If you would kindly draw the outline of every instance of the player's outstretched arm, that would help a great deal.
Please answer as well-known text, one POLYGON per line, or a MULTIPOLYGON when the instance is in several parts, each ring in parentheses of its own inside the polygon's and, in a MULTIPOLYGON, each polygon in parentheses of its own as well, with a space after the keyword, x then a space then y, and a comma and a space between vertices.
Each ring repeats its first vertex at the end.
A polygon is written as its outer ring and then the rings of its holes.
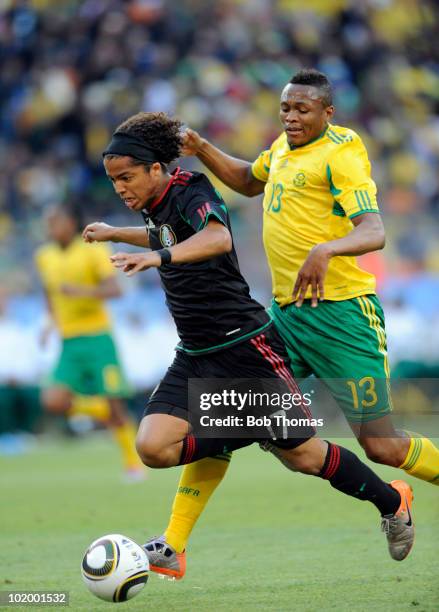
POLYGON ((59 288, 62 294, 70 297, 74 297, 100 299, 110 299, 120 297, 122 292, 116 277, 112 276, 101 280, 99 284, 95 286, 77 285, 65 283, 59 288))
POLYGON ((260 194, 264 191, 265 183, 258 180, 252 175, 251 163, 233 157, 228 155, 203 138, 195 130, 187 129, 184 133, 182 139, 183 143, 182 148, 182 154, 189 156, 194 155, 198 157, 203 164, 224 183, 233 190, 250 197, 260 194))
MULTIPOLYGON (((176 264, 193 263, 207 260, 231 251, 232 247, 232 239, 229 230, 221 223, 211 218, 207 223, 206 227, 186 240, 168 249, 163 249, 170 253, 171 259, 169 263, 176 264)), ((153 267, 160 267, 163 262, 159 251, 153 251, 146 253, 136 253, 132 254, 124 253, 117 253, 112 256, 111 260, 116 268, 120 269, 130 276, 153 267)))
POLYGON ((102 222, 95 222, 86 226, 82 234, 84 241, 89 243, 96 242, 110 242, 131 244, 132 245, 142 247, 150 247, 147 231, 145 226, 135 227, 115 227, 102 222))
POLYGON ((47 289, 43 288, 47 311, 45 316, 39 333, 38 342, 41 348, 45 348, 45 347, 52 332, 56 329, 54 316, 53 315, 53 310, 49 295, 47 289))

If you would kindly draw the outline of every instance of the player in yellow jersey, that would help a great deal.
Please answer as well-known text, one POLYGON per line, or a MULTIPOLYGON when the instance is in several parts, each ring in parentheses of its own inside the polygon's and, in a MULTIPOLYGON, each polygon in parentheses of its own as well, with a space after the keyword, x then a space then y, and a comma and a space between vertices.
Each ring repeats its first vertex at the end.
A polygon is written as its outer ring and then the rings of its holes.
POLYGON ((79 225, 78 213, 73 206, 66 204, 52 207, 47 216, 48 233, 52 241, 39 248, 35 256, 36 265, 45 291, 51 322, 56 328, 62 339, 61 355, 42 393, 42 405, 51 413, 64 414, 77 404, 78 396, 101 396, 107 398, 110 416, 107 422, 123 452, 127 479, 137 479, 145 472, 135 450, 135 428, 127 412, 124 398, 129 392, 120 366, 115 346, 111 334, 110 318, 103 300, 121 295, 120 290, 110 259, 111 251, 104 245, 86 245, 78 233, 79 225))
MULTIPOLYGON (((360 268, 354 257, 384 247, 385 237, 367 153, 360 137, 353 130, 330 124, 334 111, 331 86, 325 75, 314 70, 303 70, 294 76, 281 93, 280 115, 283 131, 268 150, 264 151, 253 164, 227 155, 192 130, 186 132, 183 152, 187 155, 195 155, 227 186, 248 197, 263 193, 263 240, 272 276, 274 297, 271 309, 275 324, 287 347, 295 376, 299 378, 312 374, 327 381, 369 458, 379 463, 402 468, 409 474, 434 484, 439 484, 439 451, 429 439, 395 430, 390 417, 391 403, 388 388, 389 373, 383 311, 376 295, 374 277, 360 268)), ((182 577, 179 561, 193 527, 210 496, 225 474, 228 465, 213 458, 204 460, 204 465, 185 466, 174 502, 170 523, 163 537, 150 543, 164 551, 161 561, 165 568, 173 562, 174 577, 182 577), (199 490, 196 499, 185 491, 199 490)), ((383 522, 383 529, 390 531, 397 529, 396 524, 383 522)))

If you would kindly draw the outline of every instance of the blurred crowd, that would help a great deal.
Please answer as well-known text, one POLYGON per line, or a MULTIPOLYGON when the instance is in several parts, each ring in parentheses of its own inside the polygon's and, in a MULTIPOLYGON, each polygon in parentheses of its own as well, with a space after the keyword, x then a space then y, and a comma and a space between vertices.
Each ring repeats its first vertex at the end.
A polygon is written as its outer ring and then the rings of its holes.
MULTIPOLYGON (((394 361, 413 358, 439 362, 439 344, 430 331, 439 323, 439 62, 439 9, 436 0, 241 0, 178 0, 0 0, 0 283, 9 292, 22 321, 35 321, 43 308, 31 263, 33 251, 44 239, 44 212, 49 203, 71 197, 80 202, 87 218, 133 224, 119 204, 103 172, 100 155, 115 127, 127 116, 141 110, 162 110, 177 116, 233 155, 252 160, 279 134, 278 102, 281 89, 298 68, 314 66, 328 75, 335 87, 336 123, 359 130, 368 147, 388 235, 386 251, 366 257, 363 264, 377 274, 380 293, 387 305, 389 328, 399 344, 394 361)), ((256 296, 268 303, 270 290, 260 239, 260 210, 258 202, 245 206, 244 198, 220 187, 233 213, 241 262, 256 296)), ((157 274, 144 274, 118 312, 120 325, 138 315, 143 294, 157 295, 157 274)), ((162 301, 156 299, 151 310, 165 313, 162 301)), ((182 160, 185 167, 198 167, 194 159, 182 160)), ((160 321, 172 326, 163 313, 160 321)))

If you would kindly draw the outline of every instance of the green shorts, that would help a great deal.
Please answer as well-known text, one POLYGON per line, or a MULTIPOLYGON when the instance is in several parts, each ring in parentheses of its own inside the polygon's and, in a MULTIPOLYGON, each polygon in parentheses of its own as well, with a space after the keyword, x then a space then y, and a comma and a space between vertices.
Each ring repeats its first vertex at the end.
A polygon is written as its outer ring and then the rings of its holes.
POLYGON ((310 300, 306 300, 299 309, 293 304, 280 308, 274 300, 270 310, 276 326, 286 345, 295 378, 303 378, 312 375, 325 380, 334 397, 350 422, 362 422, 374 420, 388 414, 392 409, 389 380, 390 375, 387 357, 387 345, 383 310, 376 295, 368 295, 341 301, 322 301, 316 308, 312 308, 310 300))
POLYGON ((11 432, 18 430, 33 432, 38 421, 42 413, 42 408, 40 402, 40 390, 38 387, 24 384, 15 385, 15 384, 8 385, 0 384, 0 434, 11 432))
POLYGON ((110 333, 90 336, 81 336, 64 339, 62 343, 62 351, 58 362, 47 383, 49 385, 65 385, 78 394, 120 397, 128 395, 128 387, 121 368, 114 343, 110 333))

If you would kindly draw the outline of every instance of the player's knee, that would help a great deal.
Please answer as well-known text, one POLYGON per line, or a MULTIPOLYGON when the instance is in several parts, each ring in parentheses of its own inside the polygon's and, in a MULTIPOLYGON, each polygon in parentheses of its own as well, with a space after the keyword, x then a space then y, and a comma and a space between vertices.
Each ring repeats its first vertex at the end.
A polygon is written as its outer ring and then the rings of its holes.
POLYGON ((321 466, 319 461, 314 457, 310 455, 304 454, 299 454, 296 456, 291 456, 290 461, 296 471, 304 474, 311 475, 318 475, 321 470, 321 466))
POLYGON ((317 438, 312 438, 303 444, 293 449, 285 450, 280 451, 284 465, 286 460, 288 462, 288 466, 291 470, 310 475, 319 475, 322 467, 326 451, 326 447, 324 442, 317 438))
POLYGON ((139 456, 142 461, 146 466, 151 467, 162 467, 159 465, 161 456, 161 448, 148 439, 142 438, 137 437, 136 442, 136 449, 139 456))
POLYGON ((42 405, 44 406, 45 410, 53 414, 64 414, 70 409, 71 405, 71 394, 67 390, 61 389, 49 389, 44 391, 43 392, 41 397, 42 405))
POLYGON ((142 436, 138 436, 136 440, 136 450, 141 460, 147 467, 158 468, 170 467, 170 465, 175 465, 175 463, 169 463, 169 453, 167 448, 153 440, 153 439, 142 436))
POLYGON ((387 465, 394 467, 399 467, 404 459, 401 459, 400 446, 399 439, 385 438, 370 438, 361 440, 360 442, 368 458, 372 461, 376 463, 387 465))

